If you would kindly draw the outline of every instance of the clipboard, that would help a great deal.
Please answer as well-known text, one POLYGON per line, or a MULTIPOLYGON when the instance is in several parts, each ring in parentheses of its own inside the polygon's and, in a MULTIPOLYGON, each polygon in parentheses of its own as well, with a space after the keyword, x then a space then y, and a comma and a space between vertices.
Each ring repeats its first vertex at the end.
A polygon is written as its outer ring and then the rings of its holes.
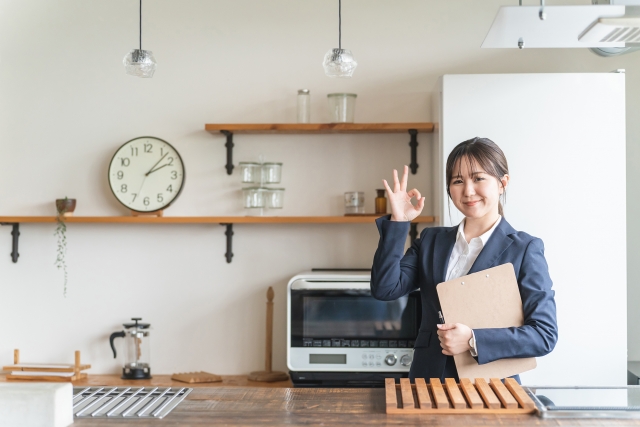
MULTIPOLYGON (((474 329, 517 327, 524 325, 524 318, 522 302, 514 269, 511 263, 502 265, 468 275, 438 284, 436 288, 443 314, 446 323, 462 323, 474 329)), ((480 365, 476 361, 468 351, 454 356, 459 378, 484 378, 488 380, 492 378, 504 378, 534 369, 537 365, 535 358, 519 358, 503 359, 480 365)), ((482 348, 477 349, 481 352, 482 348)))

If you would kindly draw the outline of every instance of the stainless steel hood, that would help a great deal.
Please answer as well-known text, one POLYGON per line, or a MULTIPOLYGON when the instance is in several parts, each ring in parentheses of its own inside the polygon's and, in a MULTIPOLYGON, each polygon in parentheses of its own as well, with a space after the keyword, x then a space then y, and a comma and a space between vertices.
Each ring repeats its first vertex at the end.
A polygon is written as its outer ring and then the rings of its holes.
POLYGON ((541 6, 507 6, 501 7, 482 45, 483 48, 623 48, 640 47, 640 0, 626 0, 624 4, 619 4, 576 6, 544 6, 544 19, 541 18, 541 6), (628 5, 633 3, 638 5, 628 5))

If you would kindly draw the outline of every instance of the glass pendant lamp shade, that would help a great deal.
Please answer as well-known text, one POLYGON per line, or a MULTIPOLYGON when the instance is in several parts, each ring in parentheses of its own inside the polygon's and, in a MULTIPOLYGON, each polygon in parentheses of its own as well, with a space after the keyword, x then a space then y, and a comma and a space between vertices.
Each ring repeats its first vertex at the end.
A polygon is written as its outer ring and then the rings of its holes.
POLYGON ((151 78, 156 70, 157 64, 152 52, 147 50, 133 49, 124 57, 123 62, 126 73, 129 75, 145 78, 151 78))
POLYGON ((325 75, 329 77, 336 77, 345 78, 352 77, 356 67, 357 67, 357 63, 353 55, 350 50, 335 48, 327 52, 324 57, 323 64, 325 75))
POLYGON ((123 64, 128 75, 145 78, 150 78, 154 75, 157 65, 154 57, 151 51, 142 49, 142 0, 139 0, 139 49, 133 49, 123 58, 123 64))
POLYGON ((341 38, 341 0, 338 0, 339 12, 339 38, 339 47, 330 50, 324 55, 323 66, 326 76, 331 77, 349 78, 353 76, 357 63, 351 51, 346 49, 342 49, 341 38))

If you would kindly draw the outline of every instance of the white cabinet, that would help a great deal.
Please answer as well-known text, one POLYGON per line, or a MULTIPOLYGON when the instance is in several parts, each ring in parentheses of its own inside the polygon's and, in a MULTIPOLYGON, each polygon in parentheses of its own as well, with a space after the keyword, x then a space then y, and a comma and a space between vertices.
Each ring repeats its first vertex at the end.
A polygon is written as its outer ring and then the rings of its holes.
MULTIPOLYGON (((433 99, 436 125, 434 167, 436 188, 444 189, 444 168, 447 156, 458 143, 476 136, 490 138, 500 146, 507 157, 511 178, 505 206, 505 217, 513 227, 543 239, 550 271, 556 293, 559 333, 559 342, 551 354, 538 360, 538 369, 522 375, 523 384, 568 385, 626 385, 627 339, 626 171, 625 166, 625 75, 616 73, 594 73, 590 74, 530 74, 446 75, 441 78, 433 99)), ((445 190, 434 195, 435 214, 443 225, 457 224, 462 218, 452 203, 449 208, 445 190)))

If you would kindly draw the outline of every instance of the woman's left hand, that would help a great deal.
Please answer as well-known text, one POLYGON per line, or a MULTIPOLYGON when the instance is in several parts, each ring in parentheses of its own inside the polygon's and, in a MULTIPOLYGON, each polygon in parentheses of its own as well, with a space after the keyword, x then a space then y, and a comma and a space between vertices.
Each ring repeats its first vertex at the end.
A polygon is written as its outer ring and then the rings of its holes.
POLYGON ((450 356, 456 355, 470 350, 469 341, 472 337, 472 329, 463 324, 457 323, 455 324, 438 324, 438 335, 443 354, 450 356))

